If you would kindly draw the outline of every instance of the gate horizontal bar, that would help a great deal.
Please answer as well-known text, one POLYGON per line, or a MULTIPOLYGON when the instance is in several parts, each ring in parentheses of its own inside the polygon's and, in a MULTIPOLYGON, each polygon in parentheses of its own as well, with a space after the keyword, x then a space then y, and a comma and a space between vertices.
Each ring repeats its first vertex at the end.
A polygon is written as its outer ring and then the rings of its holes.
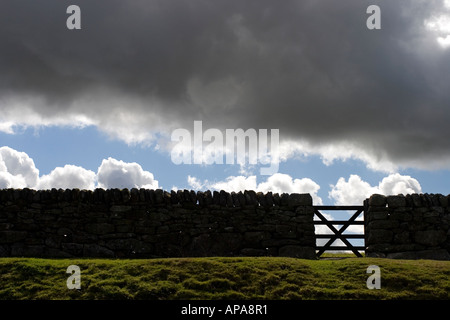
MULTIPOLYGON (((351 239, 364 239, 366 235, 362 234, 340 234, 338 238, 341 237, 351 239)), ((337 236, 334 234, 316 234, 315 237, 319 239, 333 238, 337 236)))
MULTIPOLYGON (((364 250, 366 249, 365 246, 353 246, 350 248, 346 246, 331 246, 326 248, 326 251, 337 250, 353 251, 351 250, 364 250)), ((319 249, 323 249, 323 247, 317 247, 314 249, 318 250, 319 249)))
POLYGON ((359 220, 355 221, 341 220, 328 220, 326 221, 314 220, 314 225, 319 225, 334 224, 338 224, 342 225, 346 224, 351 225, 364 225, 364 221, 359 220))
POLYGON ((344 206, 346 205, 338 206, 332 206, 320 205, 316 205, 318 206, 314 206, 313 205, 314 209, 323 210, 363 210, 364 208, 364 206, 356 206, 358 205, 350 206, 344 206))

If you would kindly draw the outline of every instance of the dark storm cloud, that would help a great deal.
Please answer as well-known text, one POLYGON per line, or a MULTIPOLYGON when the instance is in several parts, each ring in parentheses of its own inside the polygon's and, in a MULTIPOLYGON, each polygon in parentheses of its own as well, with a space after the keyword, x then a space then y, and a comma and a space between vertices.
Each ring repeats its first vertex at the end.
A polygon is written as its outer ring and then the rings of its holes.
MULTIPOLYGON (((44 117, 56 114, 65 115, 78 111, 100 124, 112 121, 110 100, 121 99, 124 109, 131 116, 146 120, 142 130, 161 128, 161 121, 190 128, 193 120, 204 120, 204 126, 222 128, 280 128, 281 138, 304 139, 313 144, 327 144, 347 141, 376 157, 386 156, 390 160, 419 166, 431 159, 443 162, 450 158, 450 87, 450 48, 446 51, 437 45, 436 35, 424 28, 424 20, 445 10, 441 1, 397 1, 321 0, 299 1, 250 0, 130 1, 59 1, 3 0, 0 5, 0 95, 20 101, 23 96, 38 98, 35 103, 28 101, 29 106, 44 117), (366 8, 371 4, 378 4, 382 11, 382 30, 369 31, 366 27, 366 8), (82 30, 66 30, 66 7, 71 4, 79 5, 82 12, 82 30)), ((3 102, 0 108, 9 108, 3 102)))

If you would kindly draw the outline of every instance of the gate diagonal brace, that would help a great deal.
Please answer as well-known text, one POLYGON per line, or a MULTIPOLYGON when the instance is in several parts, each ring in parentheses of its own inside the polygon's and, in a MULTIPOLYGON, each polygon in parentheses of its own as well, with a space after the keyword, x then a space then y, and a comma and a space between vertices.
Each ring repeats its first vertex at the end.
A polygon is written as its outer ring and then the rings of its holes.
POLYGON ((340 239, 347 247, 349 249, 358 257, 362 257, 359 251, 355 249, 355 248, 345 237, 342 233, 349 227, 351 223, 355 221, 358 216, 362 213, 363 209, 359 209, 354 213, 350 219, 343 224, 339 230, 334 227, 332 221, 327 220, 321 213, 318 209, 315 208, 314 211, 317 216, 324 222, 331 231, 335 234, 329 238, 331 239, 321 248, 317 254, 319 258, 325 251, 331 247, 331 245, 335 240, 340 239))

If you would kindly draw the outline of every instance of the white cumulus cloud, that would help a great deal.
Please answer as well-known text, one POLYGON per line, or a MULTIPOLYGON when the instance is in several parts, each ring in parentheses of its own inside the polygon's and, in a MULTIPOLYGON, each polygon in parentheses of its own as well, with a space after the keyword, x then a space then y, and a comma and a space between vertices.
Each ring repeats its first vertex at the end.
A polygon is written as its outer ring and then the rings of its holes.
POLYGON ((152 173, 144 170, 138 163, 129 163, 111 158, 104 159, 98 169, 97 173, 82 167, 68 164, 63 167, 57 167, 48 174, 39 177, 39 171, 35 166, 33 159, 28 156, 25 152, 18 151, 6 146, 0 148, 0 188, 21 188, 44 189, 60 188, 62 189, 71 188, 88 189, 92 190, 96 188, 131 188, 135 187, 140 188, 157 189, 159 186, 152 173))
POLYGON ((228 192, 234 191, 235 192, 249 190, 256 190, 257 188, 256 176, 251 176, 247 177, 243 176, 231 176, 222 181, 216 182, 212 184, 207 184, 207 186, 213 189, 220 190, 224 190, 228 192))
MULTIPOLYGON (((196 190, 199 190, 203 188, 208 182, 206 179, 205 182, 201 182, 198 178, 194 177, 193 177, 189 175, 187 179, 188 183, 188 185, 192 188, 196 190)), ((178 190, 178 189, 175 185, 174 187, 173 185, 172 190, 178 190)))
POLYGON ((0 171, 0 188, 23 188, 27 186, 26 182, 22 176, 20 175, 16 176, 11 174, 8 172, 0 171))
POLYGON ((35 166, 34 161, 24 152, 20 152, 9 147, 5 146, 0 148, 0 187, 7 188, 14 188, 33 187, 37 184, 39 177, 39 171, 35 166))
POLYGON ((154 176, 151 172, 143 170, 141 166, 137 163, 127 163, 123 161, 110 158, 103 160, 97 171, 98 187, 103 188, 139 188, 158 189, 158 181, 154 179, 154 176))
POLYGON ((90 189, 95 189, 96 173, 78 166, 70 165, 66 165, 63 167, 58 167, 53 170, 50 174, 42 176, 39 181, 37 189, 45 189, 60 188, 65 189, 69 188, 90 189))
POLYGON ((387 195, 419 193, 422 191, 420 184, 416 179, 406 175, 400 175, 399 172, 388 176, 382 179, 377 186, 371 186, 368 182, 364 181, 357 175, 350 175, 347 181, 342 176, 335 185, 332 185, 329 194, 329 198, 334 199, 337 205, 347 205, 360 204, 371 195, 377 193, 387 195))
POLYGON ((228 192, 235 192, 249 190, 254 190, 258 192, 289 193, 310 193, 313 199, 313 203, 318 205, 322 204, 322 199, 317 194, 320 188, 318 184, 309 178, 293 179, 289 174, 276 173, 269 177, 264 181, 258 184, 257 181, 256 176, 253 175, 248 177, 242 176, 231 176, 222 181, 211 183, 207 181, 202 182, 197 178, 189 176, 188 179, 188 183, 192 188, 196 189, 197 187, 214 189, 217 190, 224 190, 228 192))
POLYGON ((404 176, 397 173, 389 175, 382 180, 379 185, 379 193, 389 195, 419 193, 421 192, 421 187, 419 182, 415 179, 409 176, 404 176))

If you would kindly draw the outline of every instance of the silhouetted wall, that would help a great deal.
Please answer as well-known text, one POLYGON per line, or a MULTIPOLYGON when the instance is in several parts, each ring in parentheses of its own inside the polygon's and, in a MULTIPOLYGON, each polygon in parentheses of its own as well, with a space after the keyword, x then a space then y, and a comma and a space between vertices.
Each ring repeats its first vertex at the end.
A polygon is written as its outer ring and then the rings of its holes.
MULTIPOLYGON (((56 190, 5 189, 0 191, 0 256, 53 257, 95 257, 130 258, 217 256, 284 256, 315 259, 315 237, 313 219, 314 212, 310 194, 287 194, 257 193, 250 191, 236 193, 216 192, 172 191, 137 189, 56 190)), ((412 259, 439 259, 450 260, 450 196, 421 194, 391 196, 373 195, 365 201, 365 240, 367 256, 412 259)))
POLYGON ((249 191, 236 193, 218 192, 171 191, 138 189, 97 189, 93 191, 79 190, 56 190, 38 191, 27 189, 0 189, 0 256, 53 257, 95 257, 128 258, 207 256, 284 256, 306 258, 315 258, 315 243, 312 200, 310 194, 265 194, 249 191))
POLYGON ((408 259, 429 259, 450 260, 450 196, 444 196, 440 194, 412 194, 404 196, 400 195, 394 196, 372 195, 366 202, 368 206, 365 218, 366 256, 408 259))

